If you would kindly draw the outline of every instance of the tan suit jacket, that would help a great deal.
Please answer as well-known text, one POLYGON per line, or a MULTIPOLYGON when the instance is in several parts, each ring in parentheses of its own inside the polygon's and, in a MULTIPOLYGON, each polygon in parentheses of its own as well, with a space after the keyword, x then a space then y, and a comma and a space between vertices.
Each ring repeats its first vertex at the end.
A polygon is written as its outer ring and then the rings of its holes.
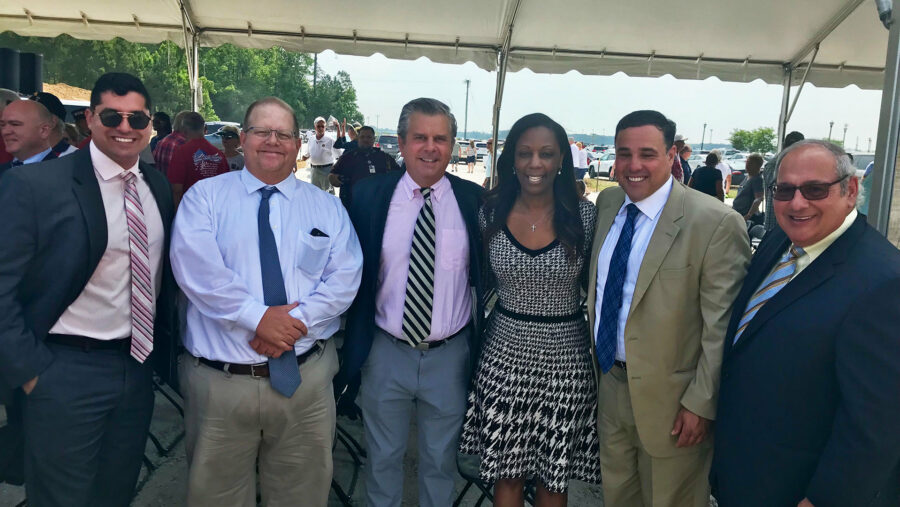
MULTIPOLYGON (((690 452, 691 448, 675 448, 676 437, 670 435, 676 415, 682 406, 707 419, 714 419, 724 339, 732 308, 749 264, 750 250, 745 222, 739 214, 715 199, 674 182, 670 195, 661 213, 640 268, 625 329, 625 345, 628 383, 637 431, 645 451, 655 457, 668 457, 690 452)), ((619 186, 603 191, 597 198, 597 222, 592 249, 587 303, 593 344, 596 337, 595 305, 598 255, 616 215, 625 201, 625 193, 619 186)), ((599 412, 604 410, 603 399, 599 399, 599 412)))

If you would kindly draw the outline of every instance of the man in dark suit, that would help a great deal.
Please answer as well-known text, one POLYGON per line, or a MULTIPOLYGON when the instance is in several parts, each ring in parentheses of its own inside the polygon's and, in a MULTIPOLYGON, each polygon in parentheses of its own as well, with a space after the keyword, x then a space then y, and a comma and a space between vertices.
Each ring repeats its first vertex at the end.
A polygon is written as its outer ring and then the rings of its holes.
POLYGON ((367 506, 399 506, 403 487, 403 461, 412 409, 416 407, 419 438, 419 506, 447 506, 453 501, 458 436, 463 420, 471 369, 479 349, 480 314, 482 306, 481 245, 477 214, 483 188, 445 173, 455 141, 456 122, 448 107, 435 99, 420 98, 405 104, 399 119, 398 136, 407 171, 393 171, 362 180, 354 190, 350 214, 363 248, 364 266, 360 289, 348 315, 341 368, 334 382, 338 394, 361 373, 360 406, 363 414, 368 453, 365 470, 367 506))
POLYGON ((167 255, 170 227, 174 212, 171 190, 161 173, 138 162, 139 154, 149 141, 150 97, 140 80, 128 74, 112 73, 101 76, 94 86, 87 116, 94 138, 89 148, 67 157, 7 172, 0 182, 0 235, 6 243, 0 251, 0 387, 24 393, 25 475, 29 506, 126 506, 130 502, 139 471, 153 407, 151 362, 159 366, 164 378, 168 376, 174 333, 174 286, 167 255))
POLYGON ((744 285, 736 301, 725 342, 711 483, 720 506, 900 506, 900 298, 900 252, 867 223, 854 207, 859 188, 853 168, 842 149, 824 141, 802 141, 781 152, 776 163, 777 179, 773 189, 774 211, 780 228, 767 235, 753 258, 744 285))
POLYGON ((54 122, 53 116, 44 105, 35 101, 18 100, 5 107, 0 115, 0 131, 7 150, 14 158, 10 161, 0 165, 0 176, 13 167, 40 162, 57 158, 57 154, 53 152, 50 137, 54 122))

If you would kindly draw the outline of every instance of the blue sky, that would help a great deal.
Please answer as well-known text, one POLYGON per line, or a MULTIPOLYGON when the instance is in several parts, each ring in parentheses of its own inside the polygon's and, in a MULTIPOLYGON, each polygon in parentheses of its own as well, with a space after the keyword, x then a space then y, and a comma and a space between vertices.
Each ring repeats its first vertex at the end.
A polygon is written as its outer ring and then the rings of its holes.
MULTIPOLYGON (((726 83, 712 77, 703 81, 674 79, 670 75, 659 78, 637 78, 619 74, 612 76, 586 76, 573 71, 563 75, 538 74, 525 70, 508 74, 500 119, 500 129, 508 129, 520 116, 537 111, 546 113, 564 126, 568 132, 612 135, 618 118, 635 109, 657 109, 678 123, 678 132, 688 137, 688 142, 699 144, 706 123, 706 143, 710 142, 710 129, 715 143, 726 142, 729 133, 736 128, 751 129, 763 126, 776 127, 783 87, 757 81, 750 83, 726 83)), ((436 64, 424 58, 415 61, 391 60, 379 54, 368 57, 345 56, 326 51, 318 56, 320 70, 333 74, 341 69, 348 72, 357 91, 359 106, 369 124, 395 129, 401 105, 414 97, 429 96, 447 102, 457 117, 461 136, 465 119, 466 78, 470 80, 468 116, 468 130, 490 131, 497 73, 484 71, 471 63, 460 65, 436 64)), ((857 151, 867 151, 869 137, 874 151, 881 97, 881 91, 861 90, 854 86, 841 89, 819 88, 806 84, 787 128, 801 131, 808 137, 822 138, 828 136, 829 122, 834 121, 832 138, 841 139, 847 124, 846 147, 857 151)))

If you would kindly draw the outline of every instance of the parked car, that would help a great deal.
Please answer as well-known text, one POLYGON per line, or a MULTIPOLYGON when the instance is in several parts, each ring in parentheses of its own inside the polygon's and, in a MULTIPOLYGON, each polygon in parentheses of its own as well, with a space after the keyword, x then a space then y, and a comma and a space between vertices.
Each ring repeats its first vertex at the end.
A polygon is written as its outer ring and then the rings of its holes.
POLYGON ((875 153, 863 153, 855 152, 857 153, 850 152, 853 157, 853 164, 856 169, 856 176, 861 180, 865 173, 865 169, 870 162, 874 161, 875 153))
POLYGON ((732 188, 737 188, 742 184, 746 177, 746 166, 747 158, 743 158, 739 159, 727 159, 727 163, 732 169, 731 176, 732 174, 732 180, 731 184, 732 188))
POLYGON ((476 153, 476 159, 479 160, 488 155, 488 151, 486 142, 482 142, 476 141, 475 145, 476 153))
POLYGON ((690 157, 687 161, 692 171, 704 165, 705 165, 705 156, 695 154, 690 157))
POLYGON ((611 166, 613 165, 615 158, 615 153, 608 151, 590 162, 589 167, 589 176, 594 177, 605 176, 610 177, 611 173, 611 166))
POLYGON ((214 134, 219 131, 222 127, 227 125, 237 127, 240 131, 240 123, 235 122, 219 121, 209 121, 205 123, 206 127, 206 134, 214 134))
POLYGON ((384 152, 394 157, 396 157, 399 152, 398 137, 397 135, 380 135, 375 145, 375 146, 380 148, 384 152))

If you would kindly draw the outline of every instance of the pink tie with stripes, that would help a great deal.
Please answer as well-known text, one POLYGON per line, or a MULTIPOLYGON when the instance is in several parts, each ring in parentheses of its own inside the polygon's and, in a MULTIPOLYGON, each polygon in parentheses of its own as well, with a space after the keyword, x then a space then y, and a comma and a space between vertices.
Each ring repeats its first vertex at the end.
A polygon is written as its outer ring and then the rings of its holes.
POLYGON ((149 242, 142 205, 135 185, 136 175, 132 172, 127 172, 123 175, 125 183, 125 208, 129 237, 131 269, 131 306, 132 328, 131 355, 139 362, 143 363, 150 354, 153 347, 153 293, 152 288, 149 255, 149 242))

